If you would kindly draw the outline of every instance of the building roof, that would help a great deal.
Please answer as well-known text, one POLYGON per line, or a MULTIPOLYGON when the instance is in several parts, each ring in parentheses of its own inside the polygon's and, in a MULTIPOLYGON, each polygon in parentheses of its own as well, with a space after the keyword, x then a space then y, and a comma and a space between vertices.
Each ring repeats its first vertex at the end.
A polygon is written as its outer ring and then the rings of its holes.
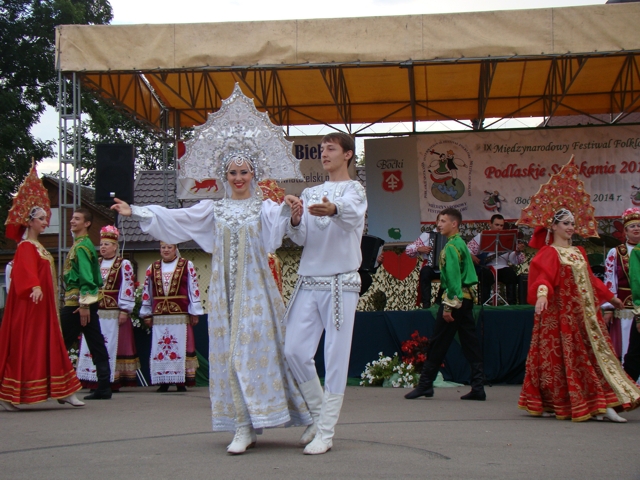
MULTIPOLYGON (((97 211, 107 218, 112 218, 114 217, 113 213, 108 206, 97 204, 95 201, 95 189, 87 186, 81 186, 81 202, 82 206, 89 207, 97 211)), ((54 184, 58 189, 60 183, 58 178, 54 176, 45 174, 42 177, 43 182, 48 181, 54 184)), ((74 184, 72 183, 68 183, 68 189, 71 193, 74 184)))
MULTIPOLYGON (((178 208, 191 206, 198 202, 193 200, 178 201, 176 197, 176 171, 149 170, 140 172, 134 184, 134 204, 138 206, 153 205, 162 205, 171 208, 178 208)), ((137 221, 122 217, 119 221, 119 227, 127 250, 154 250, 158 248, 158 241, 151 236, 142 232, 137 221)), ((184 248, 199 248, 195 242, 187 242, 181 245, 184 248)))

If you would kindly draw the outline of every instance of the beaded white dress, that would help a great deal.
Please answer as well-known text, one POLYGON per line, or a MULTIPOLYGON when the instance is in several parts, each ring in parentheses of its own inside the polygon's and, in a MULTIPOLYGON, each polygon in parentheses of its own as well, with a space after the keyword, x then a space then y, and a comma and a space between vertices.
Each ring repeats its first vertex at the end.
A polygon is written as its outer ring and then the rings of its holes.
POLYGON ((204 200, 192 207, 184 209, 168 209, 156 206, 133 207, 133 218, 139 220, 142 230, 160 240, 171 244, 194 240, 210 255, 212 272, 208 298, 209 336, 209 387, 214 431, 235 431, 239 426, 250 425, 257 429, 285 425, 307 425, 312 422, 308 410, 283 355, 284 329, 283 319, 285 310, 284 304, 268 265, 268 254, 280 246, 290 217, 286 207, 256 196, 243 200, 224 199, 219 201, 204 200))

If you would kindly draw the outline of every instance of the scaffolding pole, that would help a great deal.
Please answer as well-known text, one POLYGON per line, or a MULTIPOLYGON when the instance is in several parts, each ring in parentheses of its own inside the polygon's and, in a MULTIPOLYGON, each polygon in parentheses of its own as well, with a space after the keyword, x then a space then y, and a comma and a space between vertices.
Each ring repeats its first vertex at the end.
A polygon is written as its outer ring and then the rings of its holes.
POLYGON ((81 91, 80 80, 75 71, 67 78, 58 70, 58 95, 57 108, 59 115, 59 191, 58 205, 60 230, 58 241, 58 269, 60 292, 63 293, 63 269, 66 257, 70 249, 68 238, 70 214, 81 205, 80 179, 81 157, 81 91))

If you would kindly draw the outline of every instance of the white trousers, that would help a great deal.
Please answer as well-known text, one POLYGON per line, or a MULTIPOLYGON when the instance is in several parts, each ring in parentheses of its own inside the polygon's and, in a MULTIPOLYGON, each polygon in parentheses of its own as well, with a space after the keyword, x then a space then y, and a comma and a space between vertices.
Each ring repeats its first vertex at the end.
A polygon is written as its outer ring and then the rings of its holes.
POLYGON ((288 364, 297 382, 302 383, 312 380, 317 376, 314 358, 323 330, 325 331, 324 353, 325 373, 325 391, 336 394, 343 394, 346 386, 355 314, 359 298, 358 292, 343 292, 343 322, 339 331, 334 326, 331 305, 331 292, 324 290, 313 290, 299 289, 287 316, 284 353, 288 364))

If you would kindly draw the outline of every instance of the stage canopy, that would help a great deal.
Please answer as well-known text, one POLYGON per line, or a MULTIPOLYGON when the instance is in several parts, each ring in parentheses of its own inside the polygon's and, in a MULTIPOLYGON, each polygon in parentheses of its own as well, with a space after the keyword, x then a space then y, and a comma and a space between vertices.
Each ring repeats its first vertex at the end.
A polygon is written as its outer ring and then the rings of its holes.
POLYGON ((64 25, 57 28, 57 68, 64 73, 76 72, 82 85, 151 128, 188 127, 204 123, 208 113, 217 110, 238 81, 247 95, 255 97, 257 108, 268 111, 272 120, 280 125, 343 124, 354 133, 351 125, 384 122, 405 122, 539 116, 544 117, 609 113, 613 124, 640 108, 640 28, 640 2, 591 6, 450 14, 307 20, 197 24, 91 26, 64 25))

